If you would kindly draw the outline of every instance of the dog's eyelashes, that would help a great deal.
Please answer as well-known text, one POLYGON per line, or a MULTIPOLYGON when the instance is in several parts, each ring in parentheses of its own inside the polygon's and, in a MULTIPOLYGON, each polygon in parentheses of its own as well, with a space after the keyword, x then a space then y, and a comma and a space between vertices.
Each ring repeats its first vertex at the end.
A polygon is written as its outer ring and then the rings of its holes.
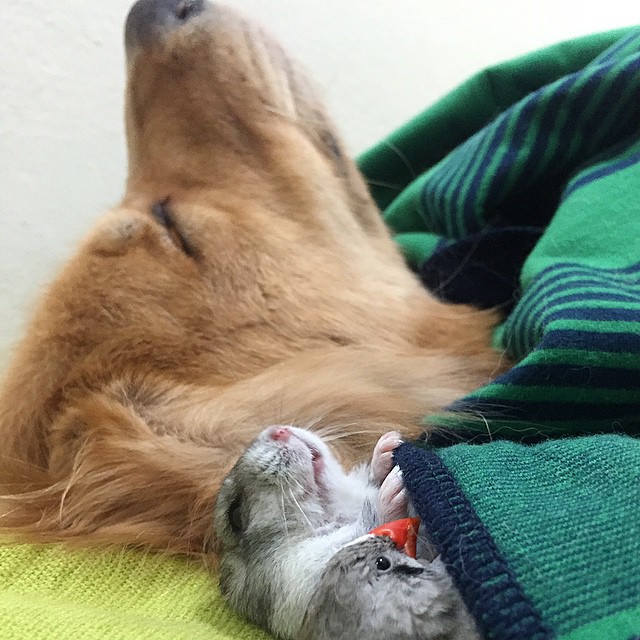
POLYGON ((342 157, 342 153, 339 145, 337 140, 333 134, 327 130, 323 130, 320 134, 323 143, 331 156, 336 160, 340 160, 342 157))
POLYGON ((168 198, 152 205, 151 212, 155 221, 163 227, 175 245, 186 255, 191 258, 195 258, 195 251, 193 247, 177 225, 174 217, 169 206, 168 198))

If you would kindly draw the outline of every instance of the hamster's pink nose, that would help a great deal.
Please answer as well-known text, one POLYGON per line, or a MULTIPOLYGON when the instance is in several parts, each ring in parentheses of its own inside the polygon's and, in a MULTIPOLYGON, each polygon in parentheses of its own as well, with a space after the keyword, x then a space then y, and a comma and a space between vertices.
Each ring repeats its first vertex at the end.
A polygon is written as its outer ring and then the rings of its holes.
POLYGON ((286 427, 274 427, 270 434, 270 438, 275 441, 287 442, 291 435, 291 430, 286 427))

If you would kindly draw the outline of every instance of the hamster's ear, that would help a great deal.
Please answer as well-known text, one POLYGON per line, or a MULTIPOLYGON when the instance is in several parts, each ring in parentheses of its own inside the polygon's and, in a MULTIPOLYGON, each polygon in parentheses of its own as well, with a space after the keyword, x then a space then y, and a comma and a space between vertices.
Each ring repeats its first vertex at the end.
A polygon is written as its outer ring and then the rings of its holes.
POLYGON ((220 489, 214 510, 213 523, 213 529, 216 540, 216 549, 221 553, 229 549, 236 547, 244 531, 246 515, 244 505, 246 492, 244 483, 241 481, 242 474, 237 463, 225 478, 220 489))
POLYGON ((219 585, 223 595, 234 608, 238 608, 243 600, 247 575, 247 566, 243 559, 237 554, 230 552, 221 556, 219 566, 219 585))

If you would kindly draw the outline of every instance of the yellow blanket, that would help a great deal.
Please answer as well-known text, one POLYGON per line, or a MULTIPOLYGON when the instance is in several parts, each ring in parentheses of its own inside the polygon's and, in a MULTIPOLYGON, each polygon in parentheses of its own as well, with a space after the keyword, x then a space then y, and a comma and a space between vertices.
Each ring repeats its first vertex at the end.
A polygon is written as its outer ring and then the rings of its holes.
POLYGON ((202 566, 184 560, 131 551, 69 551, 56 546, 0 545, 0 640, 15 640, 268 640, 269 636, 240 620, 225 608, 215 580, 202 566))

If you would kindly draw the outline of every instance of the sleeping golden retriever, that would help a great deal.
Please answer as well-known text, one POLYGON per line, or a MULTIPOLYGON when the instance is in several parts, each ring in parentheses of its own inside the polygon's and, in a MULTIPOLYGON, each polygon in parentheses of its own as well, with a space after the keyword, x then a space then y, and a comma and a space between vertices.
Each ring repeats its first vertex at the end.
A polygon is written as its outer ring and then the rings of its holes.
POLYGON ((128 75, 126 118, 130 170, 122 203, 101 218, 42 299, 8 370, 0 394, 0 527, 29 539, 128 544, 184 553, 200 553, 207 547, 215 498, 222 479, 247 444, 268 424, 287 423, 313 428, 326 436, 346 463, 368 456, 380 433, 396 428, 413 437, 422 431, 421 418, 490 379, 500 359, 489 347, 493 314, 445 304, 428 294, 405 266, 352 160, 348 157, 311 84, 278 45, 261 30, 225 8, 195 0, 141 0, 131 9, 126 28, 128 75))

